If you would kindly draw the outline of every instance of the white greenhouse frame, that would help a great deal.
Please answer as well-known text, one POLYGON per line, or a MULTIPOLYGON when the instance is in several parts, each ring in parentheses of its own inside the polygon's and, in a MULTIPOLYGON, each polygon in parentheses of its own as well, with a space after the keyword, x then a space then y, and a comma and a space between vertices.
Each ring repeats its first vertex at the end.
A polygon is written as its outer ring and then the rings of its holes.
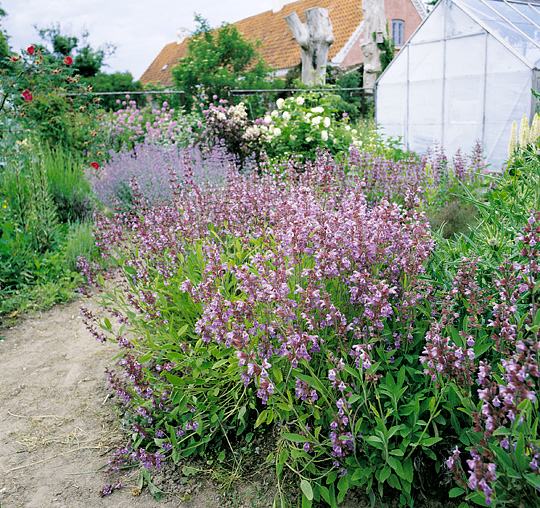
POLYGON ((450 156, 459 149, 469 154, 477 140, 481 143, 491 170, 501 170, 508 156, 508 145, 512 123, 526 115, 530 122, 539 104, 530 91, 540 91, 540 0, 440 0, 378 80, 376 87, 376 120, 385 136, 400 138, 404 148, 423 154, 435 144, 441 145, 450 156))

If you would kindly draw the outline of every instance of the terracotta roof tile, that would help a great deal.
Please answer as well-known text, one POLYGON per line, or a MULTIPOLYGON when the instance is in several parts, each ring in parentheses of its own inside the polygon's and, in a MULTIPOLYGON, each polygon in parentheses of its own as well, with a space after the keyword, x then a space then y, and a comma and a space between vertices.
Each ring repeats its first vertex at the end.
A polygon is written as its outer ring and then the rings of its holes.
MULTIPOLYGON (((292 67, 300 63, 301 59, 301 52, 300 47, 294 38, 284 18, 290 14, 296 11, 301 21, 305 23, 305 10, 314 7, 322 7, 328 9, 333 28, 335 40, 330 49, 328 58, 331 59, 342 49, 362 20, 363 14, 361 7, 361 0, 301 0, 286 5, 278 12, 268 11, 233 23, 245 37, 254 40, 259 39, 262 43, 260 51, 267 64, 276 69, 284 69, 292 67)), ((139 80, 144 84, 153 83, 159 83, 164 86, 170 86, 172 82, 171 69, 182 58, 186 55, 188 45, 186 40, 179 44, 175 42, 166 45, 139 80)))

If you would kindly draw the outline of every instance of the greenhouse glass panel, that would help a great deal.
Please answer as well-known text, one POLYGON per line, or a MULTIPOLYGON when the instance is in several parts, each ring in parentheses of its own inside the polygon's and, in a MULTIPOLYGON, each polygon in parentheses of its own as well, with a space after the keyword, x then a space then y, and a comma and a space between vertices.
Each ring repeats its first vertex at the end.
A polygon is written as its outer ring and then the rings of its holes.
POLYGON ((468 77, 461 77, 450 78, 446 80, 445 93, 445 122, 452 123, 466 123, 477 122, 482 119, 484 104, 484 80, 483 76, 479 76, 477 80, 473 81, 468 77))
POLYGON ((407 148, 423 153, 433 149, 433 147, 436 143, 440 144, 442 137, 442 125, 440 124, 435 126, 431 124, 417 124, 413 126, 410 125, 408 138, 407 148))
POLYGON ((475 80, 484 75, 485 69, 486 37, 488 36, 485 32, 478 35, 455 39, 446 41, 446 53, 445 57, 446 61, 445 73, 446 77, 463 76, 469 76, 475 80))
POLYGON ((450 2, 447 9, 446 28, 446 37, 454 37, 463 35, 476 34, 484 31, 482 27, 469 16, 463 12, 464 11, 455 4, 450 2))
POLYGON ((444 118, 445 126, 443 142, 446 147, 452 140, 452 148, 455 148, 455 138, 460 129, 474 132, 476 137, 482 133, 484 101, 486 34, 456 39, 446 41, 446 54, 444 112, 444 118))
MULTIPOLYGON (((485 112, 485 122, 484 139, 485 155, 492 161, 499 165, 507 158, 507 150, 512 122, 520 119, 524 113, 529 114, 531 107, 532 72, 521 60, 512 54, 498 41, 492 37, 488 37, 487 62, 485 112)), ((493 167, 497 170, 501 167, 493 167)))
POLYGON ((439 41, 443 32, 444 22, 444 9, 442 3, 435 8, 416 33, 413 40, 410 41, 411 44, 415 44, 430 41, 439 41))
POLYGON ((405 83, 407 80, 408 54, 408 47, 406 47, 400 51, 393 61, 391 66, 386 69, 385 73, 385 83, 405 83))
POLYGON ((409 47, 409 69, 408 73, 410 81, 423 81, 437 79, 442 79, 443 75, 443 41, 428 43, 430 44, 414 45, 409 47))
POLYGON ((538 43, 539 41, 536 33, 538 30, 530 21, 514 10, 511 6, 500 1, 490 2, 489 5, 496 9, 503 17, 507 19, 519 30, 525 33, 525 35, 534 40, 538 43))
POLYGON ((407 120, 407 87, 400 84, 388 84, 378 90, 378 104, 384 104, 381 109, 378 105, 377 114, 378 122, 384 124, 385 128, 385 134, 393 136, 405 137, 405 127, 407 120))
POLYGON ((502 3, 498 1, 468 0, 459 0, 459 2, 483 23, 487 29, 500 37, 517 52, 522 55, 530 62, 534 64, 540 61, 540 47, 536 42, 530 40, 499 13, 489 6, 502 3))
MULTIPOLYGON (((408 120, 410 125, 442 125, 443 95, 442 80, 432 80, 428 81, 409 83, 409 103, 408 120)), ((438 135, 437 139, 442 143, 442 136, 438 135)))
POLYGON ((517 3, 513 3, 512 6, 519 10, 522 14, 528 18, 535 24, 540 27, 540 12, 531 6, 527 4, 517 3))
POLYGON ((448 155, 453 155, 460 149, 462 153, 469 154, 477 141, 481 141, 483 133, 482 125, 479 123, 474 124, 455 124, 445 125, 444 140, 444 149, 448 155))

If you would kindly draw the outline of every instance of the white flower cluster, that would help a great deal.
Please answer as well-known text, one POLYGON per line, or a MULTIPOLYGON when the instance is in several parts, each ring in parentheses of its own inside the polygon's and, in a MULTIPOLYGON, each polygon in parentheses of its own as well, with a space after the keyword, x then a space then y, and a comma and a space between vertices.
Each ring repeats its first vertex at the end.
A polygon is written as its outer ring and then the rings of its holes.
POLYGON ((508 154, 510 158, 514 156, 515 151, 518 147, 525 148, 529 143, 537 145, 540 137, 540 116, 536 113, 530 127, 526 115, 524 115, 521 120, 519 128, 519 137, 518 132, 517 122, 514 121, 512 125, 510 140, 508 148, 508 154))

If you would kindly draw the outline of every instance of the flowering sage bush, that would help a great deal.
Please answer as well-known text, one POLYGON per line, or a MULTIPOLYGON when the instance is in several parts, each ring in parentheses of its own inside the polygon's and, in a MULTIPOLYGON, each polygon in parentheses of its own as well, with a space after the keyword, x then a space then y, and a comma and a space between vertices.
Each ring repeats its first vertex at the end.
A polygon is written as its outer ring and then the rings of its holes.
POLYGON ((109 371, 110 385, 125 403, 132 439, 109 463, 112 471, 133 460, 147 469, 158 467, 166 457, 177 462, 186 457, 214 453, 224 465, 231 459, 230 442, 248 442, 259 429, 276 428, 277 441, 267 460, 274 463, 279 483, 294 481, 302 493, 304 507, 315 501, 341 502, 350 487, 361 486, 374 500, 393 492, 404 506, 414 498, 419 471, 436 479, 447 456, 438 448, 448 421, 441 414, 442 393, 427 385, 418 358, 422 351, 426 329, 422 306, 432 290, 422 279, 434 243, 417 196, 410 192, 403 206, 384 200, 369 205, 361 178, 351 178, 327 156, 320 155, 299 174, 292 166, 285 176, 265 171, 261 177, 229 171, 225 185, 218 187, 192 183, 176 188, 174 201, 128 214, 119 212, 112 218, 97 216, 95 236, 103 255, 115 258, 123 277, 111 292, 92 266, 83 262, 85 276, 104 286, 103 302, 121 327, 115 334, 109 317, 100 320, 85 310, 86 321, 95 338, 115 340, 123 352, 124 375, 109 371), (135 332, 135 339, 127 340, 126 331, 135 332))
POLYGON ((451 416, 451 421, 460 439, 447 464, 459 486, 451 491, 452 497, 471 492, 466 498, 482 505, 534 506, 540 487, 538 417, 537 393, 540 386, 538 365, 540 309, 536 296, 539 252, 536 245, 540 239, 540 214, 532 214, 522 232, 516 238, 520 252, 512 260, 508 259, 492 273, 493 284, 485 287, 478 259, 464 258, 455 276, 452 287, 439 307, 442 311, 427 334, 424 354, 420 359, 424 364, 426 374, 440 387, 450 389, 446 405, 449 410, 463 411, 469 418, 469 428, 464 428, 455 416, 451 416), (465 459, 463 445, 467 448, 469 459, 465 459))
POLYGON ((426 209, 439 209, 457 195, 462 194, 462 188, 467 189, 469 193, 473 193, 485 183, 487 168, 483 158, 481 144, 477 142, 470 156, 464 156, 459 150, 450 161, 441 146, 435 145, 434 149, 419 157, 411 154, 409 157, 396 160, 391 157, 377 154, 351 145, 346 163, 347 173, 363 179, 366 194, 376 200, 384 198, 403 203, 406 195, 413 190, 420 190, 422 202, 426 209))

